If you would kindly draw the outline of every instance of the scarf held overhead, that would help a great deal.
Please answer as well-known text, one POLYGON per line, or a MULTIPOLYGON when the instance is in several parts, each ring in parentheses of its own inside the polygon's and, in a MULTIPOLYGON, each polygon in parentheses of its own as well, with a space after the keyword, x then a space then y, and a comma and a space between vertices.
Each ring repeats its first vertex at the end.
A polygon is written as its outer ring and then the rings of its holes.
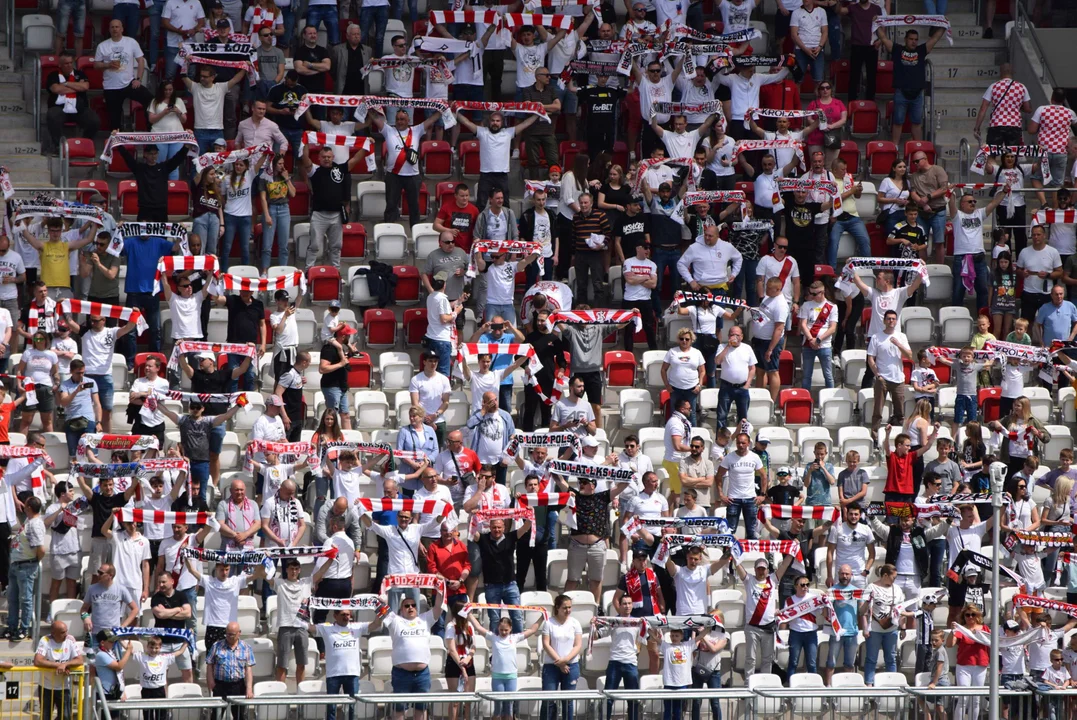
POLYGON ((198 144, 193 132, 189 130, 170 132, 144 132, 116 133, 109 136, 102 151, 100 159, 110 163, 113 158, 113 149, 119 146, 153 145, 179 143, 188 146, 193 152, 198 153, 198 144))
POLYGON ((72 299, 68 298, 61 301, 58 307, 60 312, 66 314, 82 314, 92 316, 99 316, 135 323, 137 334, 141 335, 148 327, 140 311, 136 308, 72 299))

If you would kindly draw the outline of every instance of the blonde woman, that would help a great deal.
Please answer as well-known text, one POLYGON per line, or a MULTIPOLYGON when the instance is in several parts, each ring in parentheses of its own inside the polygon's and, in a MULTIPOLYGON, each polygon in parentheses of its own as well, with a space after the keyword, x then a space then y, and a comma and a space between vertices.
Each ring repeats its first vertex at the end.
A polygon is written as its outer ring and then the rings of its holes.
POLYGON ((1022 471, 1025 459, 1031 455, 1036 454, 1035 448, 1042 447, 1051 441, 1051 435, 1040 421, 1032 415, 1030 400, 1025 395, 1015 399, 1010 414, 999 421, 993 421, 987 424, 990 430, 1001 433, 1006 440, 1002 443, 1002 457, 1007 464, 1009 476, 1022 471))
POLYGON ((677 407, 681 401, 687 400, 691 406, 689 421, 692 425, 696 425, 696 413, 699 395, 706 381, 705 362, 703 354, 693 346, 696 340, 696 334, 687 328, 682 328, 677 335, 677 347, 669 349, 664 358, 661 370, 661 376, 666 389, 670 394, 670 407, 677 407))
MULTIPOLYGON (((1071 526, 1072 521, 1070 517, 1070 497, 1073 492, 1074 480, 1066 475, 1060 475, 1056 480, 1050 496, 1044 501, 1039 514, 1041 528, 1046 532, 1059 531, 1067 531, 1071 526)), ((1051 584, 1053 579, 1059 552, 1059 548, 1049 549, 1041 562, 1045 579, 1051 584)))
MULTIPOLYGON (((983 624, 983 612, 974 605, 965 605, 961 614, 961 620, 952 622, 950 628, 951 632, 946 640, 946 647, 957 647, 955 673, 956 685, 981 687, 987 684, 987 671, 989 664, 989 647, 965 635, 960 635, 954 630, 959 624, 972 633, 986 634, 991 630, 983 624)), ((955 720, 976 720, 979 716, 980 696, 963 696, 958 699, 954 715, 955 720)))

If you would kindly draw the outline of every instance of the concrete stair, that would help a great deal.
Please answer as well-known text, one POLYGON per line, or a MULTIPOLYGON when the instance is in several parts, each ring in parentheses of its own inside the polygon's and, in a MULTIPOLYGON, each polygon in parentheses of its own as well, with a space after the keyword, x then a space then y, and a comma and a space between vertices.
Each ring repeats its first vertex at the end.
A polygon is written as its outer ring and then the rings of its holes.
MULTIPOLYGON (((54 185, 51 160, 42 154, 41 143, 35 139, 36 134, 33 122, 32 107, 33 94, 40 89, 33 87, 33 76, 28 63, 36 61, 36 58, 27 58, 22 69, 16 69, 14 59, 21 51, 20 47, 10 48, 0 45, 0 164, 10 170, 15 187, 50 187, 54 185)), ((43 127, 45 121, 42 115, 41 122, 43 127)), ((46 130, 42 127, 41 132, 43 136, 46 130)))

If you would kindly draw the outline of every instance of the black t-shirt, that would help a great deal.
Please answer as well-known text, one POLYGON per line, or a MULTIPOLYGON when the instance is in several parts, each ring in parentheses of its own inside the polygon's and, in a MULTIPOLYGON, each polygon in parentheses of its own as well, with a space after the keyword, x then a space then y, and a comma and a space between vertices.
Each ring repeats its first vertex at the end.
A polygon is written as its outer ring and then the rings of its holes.
POLYGON ((92 511, 92 528, 91 537, 103 537, 101 530, 103 524, 115 509, 124 507, 127 501, 122 493, 115 493, 110 496, 103 496, 98 492, 94 492, 88 503, 92 511))
MULTIPOLYGON (((331 387, 334 388, 348 389, 348 365, 323 375, 321 377, 321 388, 331 387)), ((327 343, 321 348, 320 358, 334 365, 342 360, 341 355, 338 349, 332 343, 327 343)))
POLYGON ((171 505, 172 512, 209 512, 208 503, 196 494, 191 500, 188 493, 184 492, 171 505))
POLYGON ((643 243, 648 229, 647 214, 640 212, 634 216, 622 215, 619 225, 615 229, 615 237, 621 237, 621 248, 625 259, 635 257, 637 246, 643 243))
POLYGON ((905 221, 901 221, 896 225, 892 235, 898 239, 908 240, 911 244, 911 246, 902 244, 890 246, 892 252, 895 257, 908 258, 918 258, 918 252, 913 246, 925 245, 927 240, 925 231, 917 225, 909 225, 905 221))
POLYGON ((799 495, 798 489, 790 485, 784 485, 778 484, 768 488, 767 493, 767 497, 772 504, 787 505, 793 506, 799 495))
POLYGON ((319 165, 312 167, 308 180, 312 194, 312 210, 322 212, 340 212, 343 205, 348 202, 351 185, 350 173, 346 164, 340 164, 334 163, 332 167, 327 169, 319 165))
POLYGON ((794 246, 799 249, 815 248, 815 236, 814 219, 815 215, 821 212, 821 204, 809 202, 800 204, 795 203, 791 194, 786 194, 783 198, 785 205, 784 214, 784 232, 790 243, 791 254, 797 254, 793 250, 794 246))
MULTIPOLYGON (((151 608, 161 606, 167 609, 174 609, 179 608, 188 603, 186 596, 179 593, 174 590, 170 598, 161 592, 155 593, 150 600, 151 608)), ((173 619, 165 619, 155 618, 155 627, 164 628, 181 629, 185 627, 185 620, 173 619)))
POLYGON ((893 57, 893 85, 895 89, 903 89, 911 91, 914 95, 923 89, 926 85, 926 62, 927 48, 926 44, 920 44, 914 51, 907 50, 903 45, 899 48, 895 42, 893 57))
MULTIPOLYGON (((58 105, 57 104, 58 96, 51 92, 51 87, 55 84, 60 83, 60 73, 57 71, 50 73, 46 80, 46 88, 50 88, 48 96, 48 106, 46 110, 58 105)), ((64 82, 88 82, 87 78, 80 70, 73 70, 70 74, 66 75, 64 82)), ((80 112, 87 108, 87 92, 76 93, 76 109, 80 112)))
POLYGON ((618 113, 621 101, 626 94, 625 90, 618 88, 596 86, 579 89, 577 95, 580 106, 586 109, 588 121, 607 122, 613 122, 618 113))
POLYGON ((287 114, 272 114, 271 118, 277 123, 280 128, 292 130, 304 127, 294 116, 294 112, 298 107, 302 98, 307 94, 306 88, 299 84, 292 88, 288 87, 285 81, 271 88, 268 95, 268 100, 273 108, 288 110, 287 114))
POLYGON ((361 44, 355 49, 348 48, 348 68, 343 89, 343 94, 348 95, 361 95, 366 94, 365 83, 362 74, 362 69, 364 65, 363 51, 363 47, 361 44))
POLYGON ((505 531, 505 535, 496 544, 489 533, 482 533, 479 538, 478 544, 482 561, 484 583, 495 584, 506 584, 515 580, 514 565, 515 551, 517 540, 516 531, 505 531))
MULTIPOLYGON (((231 384, 231 373, 227 367, 207 373, 195 367, 191 382, 193 393, 227 393, 231 384)), ((204 410, 204 416, 213 416, 225 413, 228 409, 227 404, 223 403, 206 403, 204 410)))
POLYGON ((228 320, 227 339, 229 343, 259 343, 259 323, 265 320, 264 304, 259 300, 253 298, 250 304, 245 303, 239 295, 230 295, 227 299, 228 320))
MULTIPOLYGON (((297 61, 301 61, 315 63, 319 63, 329 58, 328 50, 321 46, 317 46, 310 48, 304 44, 300 44, 296 51, 294 58, 297 61)), ((325 83, 329 75, 327 72, 306 76, 310 80, 307 80, 317 92, 323 89, 331 91, 331 87, 325 83)))
MULTIPOLYGON (((555 368, 555 362, 563 365, 565 345, 560 337, 552 333, 544 333, 533 331, 526 336, 525 341, 532 346, 536 353, 538 358, 542 365, 542 369, 537 373, 538 377, 552 378, 555 368)), ((530 321, 532 318, 524 318, 523 321, 530 321)))

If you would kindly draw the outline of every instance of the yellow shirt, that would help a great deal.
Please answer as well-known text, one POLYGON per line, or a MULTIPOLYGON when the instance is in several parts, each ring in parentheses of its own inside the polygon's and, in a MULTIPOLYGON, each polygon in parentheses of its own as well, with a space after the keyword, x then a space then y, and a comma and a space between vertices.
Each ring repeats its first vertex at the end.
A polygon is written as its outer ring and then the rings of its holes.
MULTIPOLYGON (((839 194, 845 192, 856 185, 856 179, 847 171, 841 179, 836 179, 836 183, 839 194)), ((856 199, 854 195, 851 195, 842 201, 842 209, 845 214, 854 217, 859 217, 856 205, 856 199)))
POLYGON ((41 278, 49 288, 59 287, 70 288, 70 275, 69 252, 67 241, 62 240, 57 242, 46 241, 40 251, 41 269, 41 278))

